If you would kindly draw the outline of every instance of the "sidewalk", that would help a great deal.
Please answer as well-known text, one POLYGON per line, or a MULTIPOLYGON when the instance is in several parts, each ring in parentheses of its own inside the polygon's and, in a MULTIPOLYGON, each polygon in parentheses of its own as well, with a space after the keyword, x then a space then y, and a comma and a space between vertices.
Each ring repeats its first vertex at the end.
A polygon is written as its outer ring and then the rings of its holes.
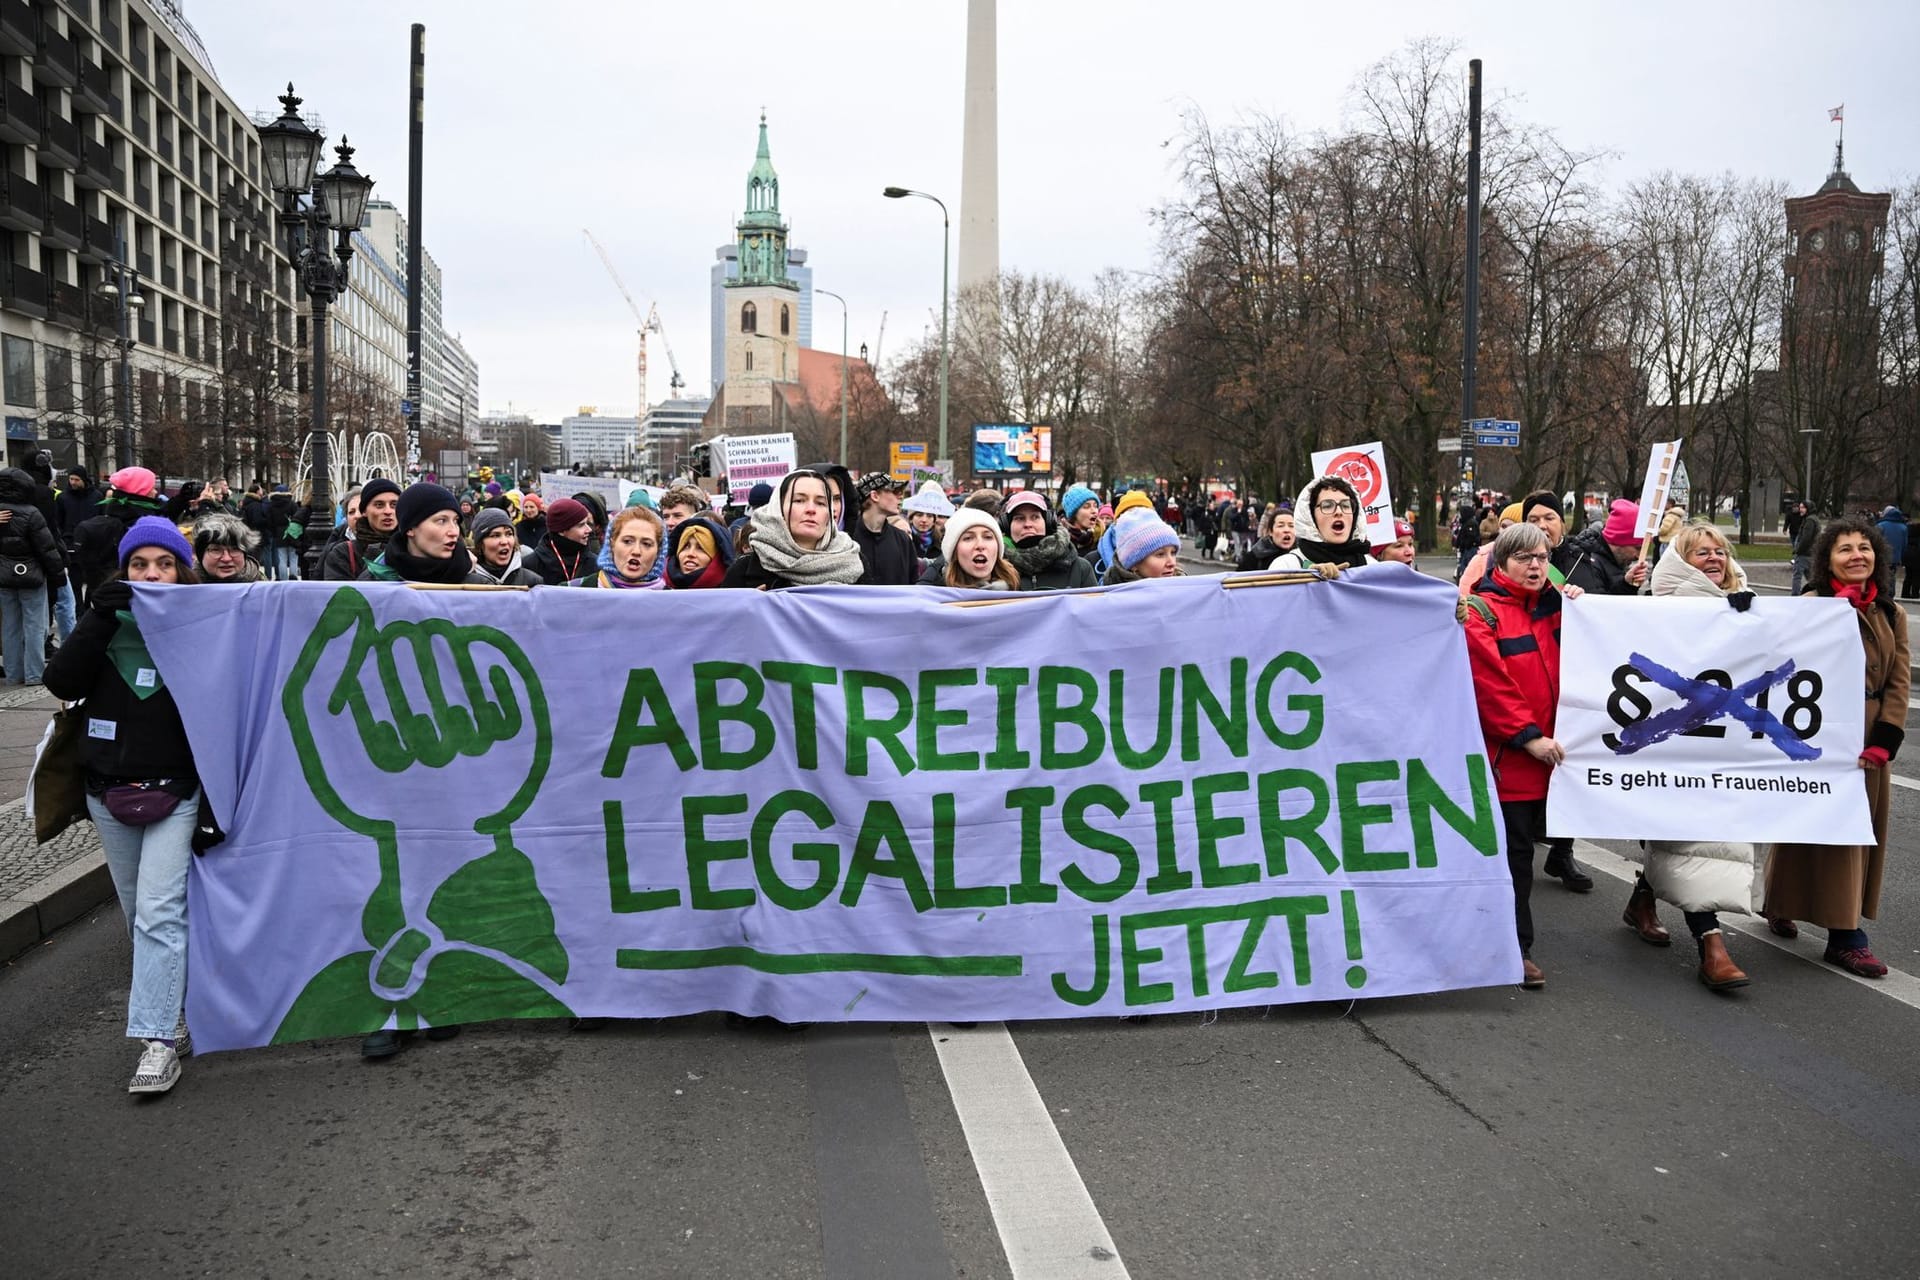
POLYGON ((36 747, 58 702, 40 688, 22 689, 0 688, 0 962, 11 958, 112 897, 112 887, 92 824, 80 822, 46 845, 38 845, 25 816, 23 798, 36 747))

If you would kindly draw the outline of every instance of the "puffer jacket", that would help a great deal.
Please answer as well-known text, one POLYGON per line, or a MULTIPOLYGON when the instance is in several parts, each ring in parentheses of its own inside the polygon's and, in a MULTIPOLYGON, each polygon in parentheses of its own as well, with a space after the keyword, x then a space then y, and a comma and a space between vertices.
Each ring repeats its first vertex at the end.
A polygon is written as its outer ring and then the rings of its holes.
MULTIPOLYGON (((1644 878, 1657 897, 1685 911, 1728 911, 1741 914, 1750 913, 1755 847, 1749 842, 1710 841, 1645 841, 1644 878)), ((1724 598, 1730 593, 1707 579, 1703 573, 1677 556, 1663 556, 1650 573, 1651 594, 1657 597, 1724 598)), ((1729 558, 1728 571, 1735 592, 1746 590, 1744 571, 1729 558)))
POLYGON ((0 508, 11 513, 11 519, 0 527, 0 589, 19 590, 44 589, 49 581, 60 581, 65 573, 65 560, 49 523, 35 502, 34 483, 28 473, 18 468, 0 469, 0 508))
POLYGON ((1481 728, 1501 801, 1545 799, 1551 768, 1524 750, 1528 742, 1554 733, 1560 678, 1561 594, 1551 584, 1537 593, 1526 591, 1496 568, 1477 585, 1473 596, 1491 614, 1491 622, 1475 607, 1465 608, 1464 624, 1481 728))

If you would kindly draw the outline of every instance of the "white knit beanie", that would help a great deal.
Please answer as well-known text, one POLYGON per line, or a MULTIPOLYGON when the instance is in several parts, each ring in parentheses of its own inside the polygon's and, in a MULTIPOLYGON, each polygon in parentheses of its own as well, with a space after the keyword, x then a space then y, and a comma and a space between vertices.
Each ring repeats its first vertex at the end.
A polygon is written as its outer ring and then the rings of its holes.
POLYGON ((993 517, 978 508, 962 506, 948 521, 941 542, 942 558, 949 562, 953 560, 960 535, 968 528, 978 526, 990 529, 998 540, 1001 536, 1000 527, 993 517))

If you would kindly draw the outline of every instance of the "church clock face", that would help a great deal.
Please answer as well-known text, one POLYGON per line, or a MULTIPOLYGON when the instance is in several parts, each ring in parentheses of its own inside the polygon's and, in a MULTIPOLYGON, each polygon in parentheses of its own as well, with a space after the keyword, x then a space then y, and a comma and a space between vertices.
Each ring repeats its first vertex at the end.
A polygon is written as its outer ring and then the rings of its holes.
POLYGON ((1849 229, 1845 236, 1845 245, 1848 250, 1857 250, 1861 243, 1861 235, 1857 229, 1849 229))
POLYGON ((1824 231, 1815 230, 1808 238, 1808 244, 1812 251, 1817 252, 1824 250, 1826 242, 1824 231))

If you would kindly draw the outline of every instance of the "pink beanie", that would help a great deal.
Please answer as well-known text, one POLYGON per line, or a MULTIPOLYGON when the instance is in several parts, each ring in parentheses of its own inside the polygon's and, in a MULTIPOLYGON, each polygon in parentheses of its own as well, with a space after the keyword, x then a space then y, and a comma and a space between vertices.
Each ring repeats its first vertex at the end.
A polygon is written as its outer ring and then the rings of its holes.
POLYGON ((110 488, 133 497, 152 497, 155 493, 157 483, 155 474, 147 468, 136 466, 129 466, 114 472, 109 479, 110 488))
POLYGON ((1636 503, 1625 499, 1616 499, 1611 504, 1609 514, 1602 532, 1603 540, 1610 545, 1619 546, 1633 545, 1641 540, 1635 530, 1640 512, 1636 503))

